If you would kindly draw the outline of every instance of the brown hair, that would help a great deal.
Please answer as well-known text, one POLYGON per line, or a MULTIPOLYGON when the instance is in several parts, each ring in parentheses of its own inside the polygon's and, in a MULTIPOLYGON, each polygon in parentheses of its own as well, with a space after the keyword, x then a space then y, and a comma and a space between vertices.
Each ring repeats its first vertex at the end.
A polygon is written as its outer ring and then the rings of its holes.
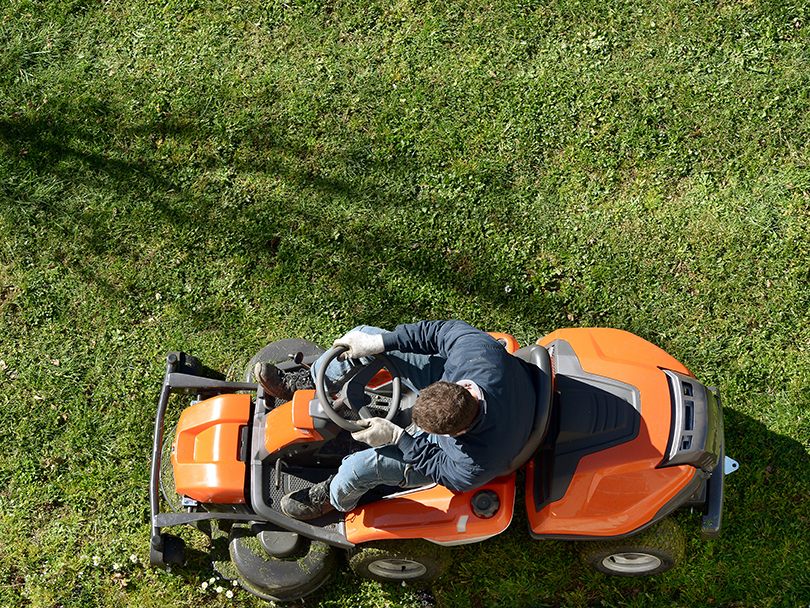
POLYGON ((474 421, 478 413, 478 403, 474 396, 466 389, 458 384, 447 382, 437 382, 421 390, 412 410, 412 420, 421 428, 429 433, 455 435, 467 429, 474 421))

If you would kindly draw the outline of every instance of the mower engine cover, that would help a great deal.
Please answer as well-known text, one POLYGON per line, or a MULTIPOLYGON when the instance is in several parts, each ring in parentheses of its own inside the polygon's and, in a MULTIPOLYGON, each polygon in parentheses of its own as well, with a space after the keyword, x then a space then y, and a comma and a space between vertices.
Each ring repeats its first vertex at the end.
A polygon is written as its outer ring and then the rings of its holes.
POLYGON ((251 397, 247 394, 225 394, 201 401, 189 407, 182 412, 172 448, 172 461, 177 492, 202 503, 238 504, 245 502, 244 488, 246 467, 245 462, 245 447, 251 408, 251 397))

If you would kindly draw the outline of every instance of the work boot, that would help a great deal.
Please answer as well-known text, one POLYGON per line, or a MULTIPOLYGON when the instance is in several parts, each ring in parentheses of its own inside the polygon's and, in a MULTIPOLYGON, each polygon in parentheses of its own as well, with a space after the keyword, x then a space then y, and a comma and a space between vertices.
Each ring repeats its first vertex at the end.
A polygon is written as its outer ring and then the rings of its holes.
POLYGON ((264 391, 274 397, 289 401, 293 398, 293 393, 283 382, 281 378, 280 372, 276 366, 270 363, 257 362, 253 370, 253 375, 264 391))
POLYGON ((281 501, 281 508, 284 514, 292 518, 299 520, 310 520, 321 516, 335 509, 329 501, 329 490, 331 479, 331 478, 307 488, 290 493, 283 497, 281 501))

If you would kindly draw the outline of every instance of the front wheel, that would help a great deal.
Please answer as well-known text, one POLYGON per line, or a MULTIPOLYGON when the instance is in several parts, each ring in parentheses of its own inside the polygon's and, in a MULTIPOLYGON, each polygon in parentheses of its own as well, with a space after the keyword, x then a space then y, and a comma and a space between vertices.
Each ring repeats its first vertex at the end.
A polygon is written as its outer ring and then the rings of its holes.
POLYGON ((229 537, 229 561, 219 563, 220 573, 227 578, 238 580, 241 586, 254 595, 265 600, 283 602, 295 600, 310 594, 326 582, 331 576, 336 566, 336 556, 334 548, 321 542, 299 537, 295 535, 271 532, 265 538, 261 533, 255 534, 248 526, 234 525, 229 537), (276 544, 273 540, 280 540, 287 545, 286 552, 273 555, 269 552, 276 544), (280 535, 294 538, 275 539, 280 535))
POLYGON ((584 564, 603 574, 630 577, 643 577, 663 573, 678 565, 683 560, 685 540, 680 527, 673 521, 665 519, 639 534, 628 538, 615 541, 584 543, 580 550, 580 556, 584 564))
POLYGON ((349 564, 352 570, 361 577, 383 582, 422 582, 436 579, 444 573, 452 561, 449 549, 423 540, 404 540, 400 541, 376 541, 353 548, 349 554, 349 564))

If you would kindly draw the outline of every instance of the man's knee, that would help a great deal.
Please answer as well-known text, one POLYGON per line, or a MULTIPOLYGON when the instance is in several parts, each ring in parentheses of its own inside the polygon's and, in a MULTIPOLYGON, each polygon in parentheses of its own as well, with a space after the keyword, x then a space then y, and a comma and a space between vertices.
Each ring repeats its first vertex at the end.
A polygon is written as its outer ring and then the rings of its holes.
POLYGON ((364 450, 349 455, 344 458, 337 472, 330 485, 330 500, 335 507, 344 512, 353 509, 362 495, 372 488, 378 485, 376 469, 372 450, 364 450))
POLYGON ((401 452, 394 446, 383 446, 385 447, 367 449, 349 455, 344 458, 339 469, 339 476, 352 479, 356 485, 371 487, 382 484, 389 485, 399 485, 404 478, 406 465, 401 457, 401 452))
POLYGON ((340 466, 339 473, 340 474, 360 482, 368 480, 374 480, 376 477, 376 471, 375 456, 372 449, 368 449, 353 453, 343 458, 340 466))

